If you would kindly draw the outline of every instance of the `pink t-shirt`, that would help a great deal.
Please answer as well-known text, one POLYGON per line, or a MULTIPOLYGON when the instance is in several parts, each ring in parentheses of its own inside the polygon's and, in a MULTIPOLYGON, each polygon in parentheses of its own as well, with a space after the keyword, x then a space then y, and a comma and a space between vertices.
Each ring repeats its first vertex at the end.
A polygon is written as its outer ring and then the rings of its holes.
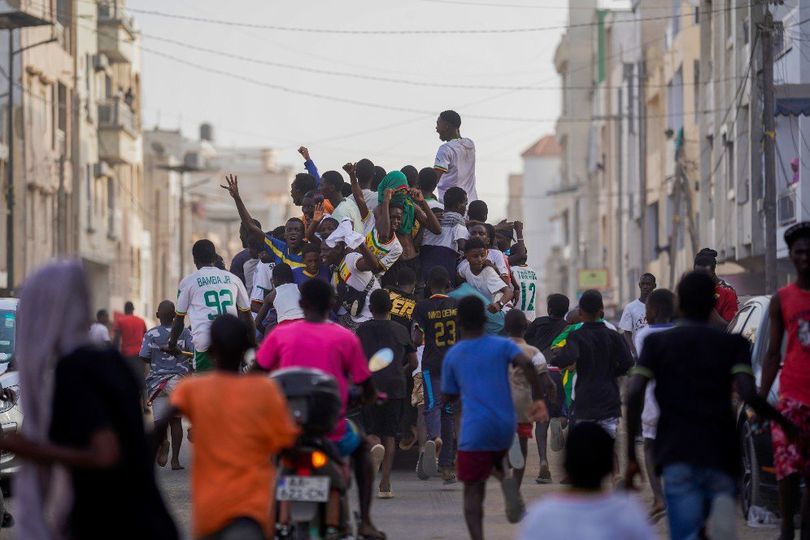
POLYGON ((301 320, 276 327, 263 342, 257 354, 257 363, 263 368, 270 371, 290 367, 301 367, 317 369, 336 377, 342 401, 341 419, 330 438, 336 441, 340 440, 345 432, 345 416, 348 400, 349 383, 360 384, 367 380, 371 375, 360 341, 352 332, 332 322, 314 323, 301 320))

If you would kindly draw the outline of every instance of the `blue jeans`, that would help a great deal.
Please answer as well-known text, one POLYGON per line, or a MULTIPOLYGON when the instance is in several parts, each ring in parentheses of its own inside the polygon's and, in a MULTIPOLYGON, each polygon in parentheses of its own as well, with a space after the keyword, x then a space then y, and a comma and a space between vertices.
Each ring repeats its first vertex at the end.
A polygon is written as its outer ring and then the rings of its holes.
POLYGON ((664 467, 662 475, 664 486, 671 540, 697 540, 710 514, 714 500, 719 496, 736 497, 736 484, 734 479, 726 473, 719 470, 682 463, 675 463, 664 467))
POLYGON ((440 392, 440 381, 438 376, 428 371, 423 371, 424 415, 427 437, 429 441, 441 436, 443 444, 438 457, 438 466, 445 468, 452 468, 456 450, 454 417, 455 415, 455 407, 453 403, 445 403, 440 392))

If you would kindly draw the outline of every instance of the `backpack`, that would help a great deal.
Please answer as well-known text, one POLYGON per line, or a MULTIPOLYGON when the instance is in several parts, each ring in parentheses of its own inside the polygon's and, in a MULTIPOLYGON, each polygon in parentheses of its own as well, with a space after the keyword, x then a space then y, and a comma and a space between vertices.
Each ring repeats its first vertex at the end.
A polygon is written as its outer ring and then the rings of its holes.
POLYGON ((337 295, 340 305, 353 317, 357 317, 363 310, 367 302, 368 296, 375 284, 377 278, 373 276, 363 291, 361 291, 349 286, 345 281, 340 280, 336 288, 337 295))

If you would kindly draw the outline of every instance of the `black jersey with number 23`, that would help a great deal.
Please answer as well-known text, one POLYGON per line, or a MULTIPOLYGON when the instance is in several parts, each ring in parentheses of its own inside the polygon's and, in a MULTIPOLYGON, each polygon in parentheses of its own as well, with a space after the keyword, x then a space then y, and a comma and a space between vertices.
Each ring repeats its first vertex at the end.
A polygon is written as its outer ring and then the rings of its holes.
POLYGON ((457 322, 457 300, 443 295, 435 295, 427 299, 418 302, 414 311, 413 320, 420 328, 424 334, 424 341, 425 347, 422 360, 422 370, 431 372, 437 375, 441 372, 441 367, 444 356, 447 351, 460 337, 460 329, 457 322))

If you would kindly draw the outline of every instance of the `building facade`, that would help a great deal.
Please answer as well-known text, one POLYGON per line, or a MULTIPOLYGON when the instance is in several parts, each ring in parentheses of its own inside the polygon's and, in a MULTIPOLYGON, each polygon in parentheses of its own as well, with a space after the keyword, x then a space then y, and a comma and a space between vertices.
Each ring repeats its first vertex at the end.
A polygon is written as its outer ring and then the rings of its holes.
POLYGON ((610 316, 637 295, 636 283, 642 272, 653 272, 660 286, 673 288, 682 274, 691 268, 695 253, 706 246, 718 250, 718 272, 743 295, 764 293, 765 187, 763 152, 763 60, 761 44, 766 5, 773 15, 775 127, 776 205, 779 283, 785 282, 791 269, 781 237, 786 227, 810 217, 810 122, 810 43, 799 24, 810 17, 810 5, 794 0, 778 4, 735 0, 636 0, 626 9, 571 9, 571 16, 589 23, 590 37, 578 41, 589 46, 590 54, 581 53, 578 67, 589 76, 572 86, 572 27, 563 37, 554 60, 563 86, 563 107, 555 135, 561 146, 560 189, 555 201, 556 218, 571 224, 570 232, 554 245, 561 261, 556 269, 570 286, 561 288, 574 295, 591 286, 602 290, 610 316), (574 126, 571 111, 572 102, 580 117, 574 126), (591 117, 581 118, 586 101, 591 117), (578 144, 571 144, 573 130, 578 144), (576 219, 565 218, 572 210, 576 219))

